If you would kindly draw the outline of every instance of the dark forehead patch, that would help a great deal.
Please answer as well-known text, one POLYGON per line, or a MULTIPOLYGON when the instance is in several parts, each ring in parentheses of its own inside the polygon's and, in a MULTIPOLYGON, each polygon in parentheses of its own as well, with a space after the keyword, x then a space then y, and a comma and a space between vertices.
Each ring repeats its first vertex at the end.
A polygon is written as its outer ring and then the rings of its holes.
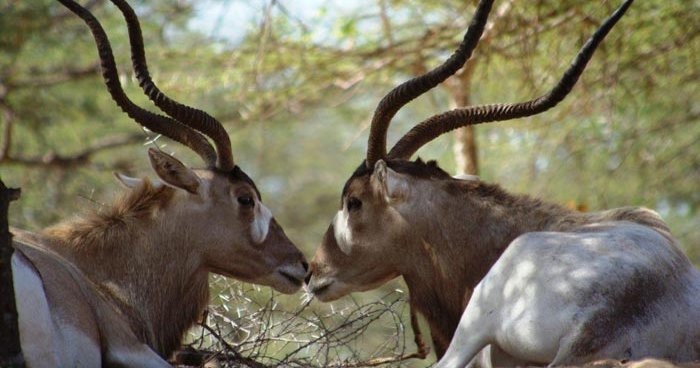
POLYGON ((366 192, 368 190, 369 176, 360 176, 358 177, 353 177, 348 180, 345 186, 343 191, 343 195, 341 196, 340 205, 341 209, 343 206, 343 198, 350 195, 351 191, 353 196, 358 197, 362 197, 366 192))
POLYGON ((259 200, 261 200, 261 195, 255 183, 240 167, 236 165, 231 171, 227 172, 219 170, 215 170, 220 174, 228 178, 230 182, 235 184, 241 182, 249 184, 254 190, 259 200))
POLYGON ((362 162, 349 178, 344 185, 342 192, 341 198, 345 196, 348 192, 350 187, 351 182, 356 178, 358 178, 364 176, 369 176, 372 172, 373 170, 366 167, 364 159, 362 162))
MULTIPOLYGON (((451 179, 450 175, 439 167, 436 161, 432 160, 425 162, 422 159, 418 158, 414 161, 398 160, 386 160, 387 166, 398 173, 404 174, 419 178, 428 179, 451 179)), ((356 178, 364 176, 369 176, 373 172, 373 168, 367 168, 364 160, 357 168, 346 182, 343 189, 342 194, 343 198, 347 194, 351 182, 356 178)))

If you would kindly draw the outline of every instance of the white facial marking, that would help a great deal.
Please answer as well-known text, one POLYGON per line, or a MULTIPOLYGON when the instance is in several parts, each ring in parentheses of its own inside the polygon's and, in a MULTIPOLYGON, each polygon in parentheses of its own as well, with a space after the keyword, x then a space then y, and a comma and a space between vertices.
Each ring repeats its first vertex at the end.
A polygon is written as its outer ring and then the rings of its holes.
POLYGON ((251 229, 251 235, 253 239, 254 243, 259 244, 263 242, 266 238, 268 234, 270 222, 272 218, 272 214, 270 210, 265 206, 262 203, 258 202, 255 208, 254 218, 251 229))
POLYGON ((333 221, 334 235, 337 243, 340 249, 344 254, 349 255, 351 251, 352 247, 352 236, 351 231, 348 226, 348 218, 346 213, 341 209, 335 216, 333 221))

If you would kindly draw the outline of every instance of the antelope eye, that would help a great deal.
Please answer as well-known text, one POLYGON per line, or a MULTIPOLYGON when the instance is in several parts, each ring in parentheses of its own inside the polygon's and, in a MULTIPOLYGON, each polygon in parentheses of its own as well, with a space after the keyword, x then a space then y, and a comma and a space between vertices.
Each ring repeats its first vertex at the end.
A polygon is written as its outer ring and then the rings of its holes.
POLYGON ((362 203, 358 198, 354 197, 349 197, 346 205, 348 210, 349 211, 351 212, 359 210, 362 206, 362 203))
POLYGON ((237 197, 237 201, 243 206, 248 207, 253 207, 254 205, 254 200, 251 196, 247 195, 245 195, 237 197))

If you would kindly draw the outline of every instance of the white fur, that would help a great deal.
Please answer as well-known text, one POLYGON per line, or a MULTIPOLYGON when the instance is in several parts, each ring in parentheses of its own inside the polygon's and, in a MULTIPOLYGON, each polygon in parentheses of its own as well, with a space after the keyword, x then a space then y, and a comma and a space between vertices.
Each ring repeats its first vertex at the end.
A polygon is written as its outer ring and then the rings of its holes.
POLYGON ((59 336, 63 360, 64 364, 60 366, 68 366, 72 365, 86 367, 101 365, 101 355, 100 348, 94 340, 87 336, 80 330, 68 324, 63 324, 59 322, 57 330, 59 336))
POLYGON ((634 359, 650 356, 663 357, 681 361, 700 359, 700 285, 700 272, 687 262, 679 262, 679 253, 673 252, 669 240, 649 228, 629 223, 618 223, 598 227, 592 226, 575 233, 542 232, 524 234, 512 243, 475 289, 447 351, 436 367, 464 367, 487 343, 503 351, 507 358, 543 364, 575 364, 603 357, 634 359), (650 300, 646 317, 634 319, 600 340, 603 345, 589 356, 575 356, 571 350, 587 323, 594 325, 601 312, 615 312, 616 292, 623 290, 637 277, 646 272, 650 279, 661 282, 666 291, 655 300, 650 300), (660 267, 667 267, 670 273, 678 270, 680 276, 676 279, 664 276, 667 272, 653 273, 660 267))
POLYGON ((27 365, 33 367, 81 366, 88 367, 101 365, 100 347, 90 338, 74 327, 60 320, 54 321, 51 316, 49 304, 40 275, 29 260, 21 253, 17 251, 12 256, 12 267, 20 334, 20 342, 27 365))
POLYGON ((347 214, 344 210, 340 210, 334 218, 333 222, 334 234, 337 244, 339 248, 344 254, 349 255, 352 249, 352 235, 351 230, 348 225, 348 218, 347 214))
POLYGON ((11 263, 13 275, 13 284, 15 292, 16 303, 18 314, 18 324, 22 349, 27 365, 33 367, 58 367, 63 360, 57 347, 54 328, 47 299, 40 276, 29 260, 19 252, 14 252, 11 263))
POLYGON ((255 207, 255 211, 253 223, 251 229, 251 235, 254 243, 261 244, 266 238, 268 234, 271 219, 273 217, 271 212, 266 206, 259 202, 255 207))

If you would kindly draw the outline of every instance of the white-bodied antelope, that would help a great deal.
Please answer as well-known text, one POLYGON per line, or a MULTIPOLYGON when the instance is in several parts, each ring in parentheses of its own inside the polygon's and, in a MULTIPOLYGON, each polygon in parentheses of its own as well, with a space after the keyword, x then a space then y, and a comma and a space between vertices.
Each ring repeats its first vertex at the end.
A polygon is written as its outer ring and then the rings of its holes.
POLYGON ((340 207, 311 263, 307 289, 322 301, 330 301, 356 291, 373 289, 398 276, 403 276, 410 292, 410 305, 427 319, 438 358, 451 346, 440 367, 461 367, 489 343, 496 365, 523 363, 545 364, 582 362, 601 357, 627 359, 653 356, 679 360, 700 359, 700 275, 677 246, 667 226, 655 212, 642 208, 625 207, 596 213, 581 213, 525 195, 510 194, 498 186, 474 178, 458 179, 450 176, 433 162, 410 161, 411 156, 425 143, 458 127, 535 115, 554 107, 570 92, 599 44, 632 3, 628 0, 594 32, 554 88, 539 98, 520 103, 471 106, 435 115, 415 126, 386 154, 386 133, 392 117, 403 105, 441 83, 464 65, 483 32, 493 2, 481 0, 459 49, 442 65, 393 89, 379 104, 372 119, 366 158, 344 185, 340 207))
POLYGON ((99 22, 90 12, 71 0, 59 0, 89 26, 96 41, 107 89, 120 108, 142 126, 184 144, 201 156, 207 165, 206 169, 190 169, 173 157, 154 149, 148 151, 151 164, 158 177, 155 181, 118 176, 129 189, 120 199, 100 210, 49 228, 39 235, 15 229, 13 269, 21 342, 24 357, 29 367, 98 367, 102 365, 133 367, 170 367, 166 360, 180 344, 184 334, 201 316, 208 302, 208 274, 212 272, 245 281, 270 286, 283 293, 294 293, 301 287, 307 266, 303 255, 288 238, 265 206, 253 181, 234 163, 229 137, 221 124, 205 112, 177 103, 161 93, 151 80, 146 65, 140 28, 136 14, 124 0, 113 0, 127 19, 135 73, 144 91, 169 117, 148 112, 131 102, 121 88, 109 41, 99 22), (215 141, 215 151, 205 135, 215 141))

